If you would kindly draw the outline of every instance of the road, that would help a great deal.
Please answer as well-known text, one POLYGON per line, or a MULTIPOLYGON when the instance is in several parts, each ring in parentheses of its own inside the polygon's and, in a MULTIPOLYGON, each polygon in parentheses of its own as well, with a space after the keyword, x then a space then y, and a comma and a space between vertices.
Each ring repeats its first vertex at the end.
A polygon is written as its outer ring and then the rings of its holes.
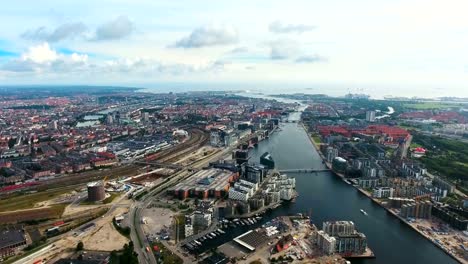
MULTIPOLYGON (((154 198, 154 196, 160 193, 169 187, 177 183, 191 175, 190 170, 203 168, 213 161, 221 158, 231 153, 236 147, 232 146, 223 150, 224 151, 215 152, 201 160, 194 163, 190 166, 178 172, 170 178, 170 180, 157 186, 142 198, 140 202, 136 202, 131 207, 129 215, 130 229, 131 227, 131 239, 134 243, 135 247, 135 251, 138 255, 139 261, 141 263, 146 263, 157 264, 154 254, 149 254, 145 251, 148 246, 151 250, 151 246, 145 235, 141 225, 141 211, 149 206, 154 198), (141 239, 142 245, 140 245, 139 237, 141 239)), ((186 257, 180 256, 184 259, 186 257)), ((178 255, 181 255, 179 251, 178 255)))

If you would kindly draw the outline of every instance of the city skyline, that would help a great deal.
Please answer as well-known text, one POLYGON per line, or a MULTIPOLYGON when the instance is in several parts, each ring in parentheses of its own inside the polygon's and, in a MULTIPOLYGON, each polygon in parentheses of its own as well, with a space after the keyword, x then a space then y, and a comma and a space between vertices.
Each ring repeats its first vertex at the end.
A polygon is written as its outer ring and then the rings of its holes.
POLYGON ((7 26, 0 35, 0 81, 4 84, 75 84, 128 85, 152 88, 161 83, 208 84, 229 87, 249 84, 249 88, 284 86, 307 88, 334 87, 344 94, 349 89, 361 89, 365 93, 378 93, 398 95, 417 95, 426 90, 425 97, 450 96, 468 97, 466 86, 468 79, 468 56, 466 52, 468 23, 463 12, 468 6, 464 1, 454 0, 442 3, 437 1, 361 1, 350 3, 343 1, 328 1, 324 3, 305 1, 259 1, 253 5, 248 1, 234 3, 210 1, 200 4, 194 1, 137 1, 101 2, 84 1, 72 4, 53 1, 35 3, 19 1, 2 7, 0 21, 7 26))

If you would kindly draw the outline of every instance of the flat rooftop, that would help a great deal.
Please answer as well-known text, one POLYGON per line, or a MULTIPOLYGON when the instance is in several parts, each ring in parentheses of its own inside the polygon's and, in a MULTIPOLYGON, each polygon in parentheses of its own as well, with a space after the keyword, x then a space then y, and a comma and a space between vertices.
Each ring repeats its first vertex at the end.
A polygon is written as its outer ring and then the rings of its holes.
POLYGON ((266 243, 269 239, 265 234, 261 233, 258 232, 254 230, 251 230, 235 238, 234 239, 235 242, 251 251, 253 251, 260 246, 261 246, 266 243))
POLYGON ((5 229, 0 231, 0 249, 14 245, 25 241, 24 231, 17 229, 5 229))
POLYGON ((182 182, 170 189, 175 190, 186 190, 193 189, 202 191, 207 190, 220 190, 224 189, 231 179, 234 174, 233 172, 226 170, 214 168, 210 168, 212 169, 198 171, 182 182))

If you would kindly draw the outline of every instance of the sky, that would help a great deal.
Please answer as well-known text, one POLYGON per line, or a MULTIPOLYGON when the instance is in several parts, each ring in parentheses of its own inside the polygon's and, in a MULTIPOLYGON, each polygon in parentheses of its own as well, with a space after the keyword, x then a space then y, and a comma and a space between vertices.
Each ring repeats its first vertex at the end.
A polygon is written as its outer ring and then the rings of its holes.
POLYGON ((338 0, 319 1, 315 0, 262 1, 185 0, 169 1, 156 0, 68 1, 29 1, 17 0, 3 3, 0 12, 0 84, 68 84, 154 86, 161 83, 204 84, 229 87, 246 84, 250 87, 282 87, 286 90, 313 87, 326 94, 327 87, 339 87, 343 91, 416 96, 468 96, 468 0, 356 0, 352 1, 338 0))

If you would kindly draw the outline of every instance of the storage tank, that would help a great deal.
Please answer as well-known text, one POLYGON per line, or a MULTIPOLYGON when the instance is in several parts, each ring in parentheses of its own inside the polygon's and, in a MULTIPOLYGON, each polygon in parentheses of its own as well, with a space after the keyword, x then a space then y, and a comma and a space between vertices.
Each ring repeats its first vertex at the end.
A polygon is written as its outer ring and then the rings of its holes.
POLYGON ((105 190, 104 185, 102 181, 96 181, 98 182, 94 182, 88 183, 87 187, 88 197, 88 201, 94 202, 101 201, 105 199, 105 190))

